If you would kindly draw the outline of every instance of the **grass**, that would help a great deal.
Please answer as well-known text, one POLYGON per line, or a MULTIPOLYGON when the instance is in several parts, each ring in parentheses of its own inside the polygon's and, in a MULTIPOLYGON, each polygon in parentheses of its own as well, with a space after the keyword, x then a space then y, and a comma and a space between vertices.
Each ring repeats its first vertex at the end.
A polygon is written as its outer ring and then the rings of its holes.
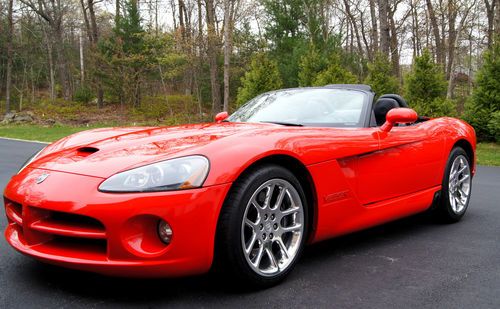
MULTIPOLYGON (((77 132, 94 128, 114 126, 109 124, 94 124, 87 126, 81 126, 59 125, 52 126, 34 125, 18 125, 0 126, 0 137, 6 137, 47 142, 52 142, 61 138, 77 132)), ((478 159, 477 161, 479 165, 500 166, 500 144, 492 143, 479 143, 477 146, 477 155, 478 159)))
POLYGON ((500 166, 500 144, 492 143, 479 143, 477 146, 477 162, 479 165, 500 166))
POLYGON ((48 142, 52 142, 57 140, 61 138, 72 134, 78 132, 98 127, 103 127, 106 125, 80 126, 53 126, 31 125, 14 125, 10 126, 0 126, 0 137, 4 137, 21 139, 39 141, 48 142))

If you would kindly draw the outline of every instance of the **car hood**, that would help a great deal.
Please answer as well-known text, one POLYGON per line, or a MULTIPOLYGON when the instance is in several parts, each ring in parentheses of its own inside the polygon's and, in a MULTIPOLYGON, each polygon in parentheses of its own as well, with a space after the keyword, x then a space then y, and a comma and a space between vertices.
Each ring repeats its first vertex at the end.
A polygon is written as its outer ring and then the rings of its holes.
POLYGON ((36 160, 28 166, 34 168, 59 171, 97 177, 106 178, 118 172, 155 162, 179 156, 194 154, 203 154, 203 148, 212 143, 229 136, 259 129, 267 125, 236 123, 223 123, 217 124, 213 123, 170 127, 143 127, 121 128, 107 128, 85 131, 64 138, 50 145, 40 153, 36 160))

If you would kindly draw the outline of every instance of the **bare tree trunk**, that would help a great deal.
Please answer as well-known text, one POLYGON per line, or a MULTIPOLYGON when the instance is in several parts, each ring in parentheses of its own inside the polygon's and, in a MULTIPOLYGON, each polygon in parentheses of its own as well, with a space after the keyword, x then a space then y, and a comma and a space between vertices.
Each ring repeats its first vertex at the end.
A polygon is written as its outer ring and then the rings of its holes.
POLYGON ((210 70, 211 85, 212 97, 212 112, 215 113, 219 112, 221 108, 220 88, 218 64, 217 61, 219 52, 218 51, 218 42, 216 30, 215 25, 215 9, 213 0, 205 0, 206 8, 207 30, 208 37, 207 44, 207 54, 210 70))
POLYGON ((391 33, 390 39, 390 43, 391 51, 390 51, 393 70, 393 74, 397 77, 399 78, 400 76, 400 66, 399 45, 397 35, 396 24, 395 26, 394 14, 396 10, 395 6, 394 9, 389 11, 389 16, 388 16, 391 33))
POLYGON ((9 113, 11 108, 11 97, 12 79, 12 75, 13 41, 13 0, 9 0, 8 5, 8 21, 7 44, 7 57, 6 80, 6 113, 9 113))
POLYGON ((55 73, 53 55, 53 51, 52 42, 47 33, 47 29, 43 26, 43 32, 44 36, 47 46, 47 52, 49 69, 50 91, 50 98, 52 103, 56 102, 55 101, 56 96, 55 89, 55 73))
POLYGON ((224 73, 223 71, 224 77, 224 82, 223 107, 222 111, 227 111, 229 103, 229 89, 230 67, 231 45, 230 39, 231 35, 231 14, 232 16, 231 7, 231 0, 224 0, 224 73))
POLYGON ((374 57, 374 52, 372 48, 372 47, 368 41, 366 34, 365 27, 365 21, 363 13, 363 11, 360 11, 360 19, 361 33, 364 45, 367 53, 368 59, 369 61, 373 61, 374 57))
POLYGON ((79 33, 79 46, 80 64, 80 72, 81 82, 81 86, 83 86, 85 82, 85 75, 84 60, 83 43, 83 39, 81 31, 79 33))
POLYGON ((410 5, 412 21, 412 38, 413 52, 413 56, 414 58, 420 55, 420 45, 421 47, 420 38, 419 24, 418 17, 418 12, 416 7, 415 0, 410 0, 410 5))
POLYGON ((496 1, 495 9, 494 24, 494 33, 496 36, 500 36, 500 5, 499 0, 494 0, 492 1, 496 1))
MULTIPOLYGON (((446 71, 446 79, 450 81, 450 77, 452 74, 452 66, 454 62, 456 41, 457 36, 456 21, 458 10, 456 0, 448 0, 448 17, 447 15, 448 23, 448 53, 446 71)), ((458 31, 460 31, 460 27, 458 31)))
POLYGON ((55 45, 56 61, 57 71, 62 90, 63 98, 66 100, 71 100, 72 95, 68 65, 64 48, 63 37, 62 18, 53 25, 52 30, 55 41, 55 45))
POLYGON ((434 36, 436 51, 436 62, 439 64, 444 65, 444 52, 443 43, 441 39, 440 32, 435 12, 431 0, 426 0, 427 10, 428 8, 428 14, 431 21, 433 34, 434 36))
POLYGON ((388 22, 388 11, 389 9, 388 0, 378 0, 379 12, 380 34, 380 49, 385 55, 389 57, 390 53, 390 30, 388 22))
MULTIPOLYGON (((91 48, 93 54, 97 53, 97 46, 99 39, 99 33, 95 14, 95 10, 94 5, 95 5, 94 0, 87 0, 88 6, 90 20, 91 32, 92 41, 91 39, 91 48)), ((104 93, 101 79, 97 77, 94 77, 95 82, 97 85, 97 107, 99 108, 103 107, 104 103, 104 93)), ((99 65, 99 61, 97 58, 94 65, 98 67, 99 65)))
POLYGON ((378 51, 378 39, 379 41, 378 34, 378 27, 376 18, 376 14, 375 1, 373 0, 369 0, 370 12, 371 21, 372 27, 372 50, 375 55, 378 51))
POLYGON ((197 37, 198 49, 198 64, 195 71, 197 76, 196 78, 196 82, 197 96, 199 113, 200 119, 203 113, 202 102, 201 83, 201 79, 203 68, 203 57, 204 53, 203 42, 203 24, 202 5, 201 0, 197 0, 198 16, 198 33, 197 37))
POLYGON ((92 42, 92 37, 91 33, 90 24, 88 18, 86 4, 85 6, 84 0, 80 0, 80 4, 82 9, 82 15, 83 17, 86 30, 89 41, 92 42))
POLYGON ((120 19, 120 0, 115 0, 115 26, 118 26, 120 19))
POLYGON ((352 13, 350 8, 350 4, 349 0, 343 0, 345 7, 345 11, 348 17, 351 21, 352 27, 353 27, 353 31, 356 37, 356 40, 359 52, 361 54, 363 53, 362 42, 361 44, 361 39, 357 25, 356 18, 352 13))
MULTIPOLYGON (((458 28, 456 29, 457 33, 454 38, 454 42, 450 43, 450 48, 454 51, 457 49, 455 48, 458 44, 460 36, 459 34, 461 33, 470 11, 475 5, 477 0, 474 0, 466 9, 463 14, 459 24, 458 28)), ((454 68, 455 66, 455 59, 454 55, 450 59, 450 65, 449 63, 450 71, 450 76, 447 91, 447 98, 450 99, 453 97, 453 93, 455 86, 454 68)))
POLYGON ((492 43, 493 39, 494 21, 495 10, 495 6, 500 5, 500 4, 497 3, 497 0, 484 0, 485 5, 488 24, 487 27, 487 41, 488 47, 490 47, 492 43))
POLYGON ((181 34, 182 39, 184 39, 185 33, 184 16, 183 12, 185 8, 184 9, 184 4, 182 0, 178 0, 179 12, 178 11, 179 21, 179 27, 181 34))

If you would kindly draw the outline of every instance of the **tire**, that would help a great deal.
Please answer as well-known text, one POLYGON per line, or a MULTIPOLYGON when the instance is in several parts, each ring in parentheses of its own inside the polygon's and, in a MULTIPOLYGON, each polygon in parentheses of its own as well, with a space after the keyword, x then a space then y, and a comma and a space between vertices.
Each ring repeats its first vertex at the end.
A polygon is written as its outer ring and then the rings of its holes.
POLYGON ((216 270, 223 273, 231 283, 236 283, 238 287, 253 288, 264 288, 272 286, 283 280, 293 269, 303 250, 307 237, 308 225, 308 207, 304 192, 297 178, 288 170, 278 165, 266 164, 250 170, 240 177, 233 185, 224 203, 220 216, 217 229, 216 248, 216 270))
POLYGON ((470 201, 472 186, 471 160, 462 147, 454 147, 450 153, 445 170, 442 183, 442 189, 435 213, 436 213, 438 219, 447 223, 452 223, 460 221, 465 214, 470 201))

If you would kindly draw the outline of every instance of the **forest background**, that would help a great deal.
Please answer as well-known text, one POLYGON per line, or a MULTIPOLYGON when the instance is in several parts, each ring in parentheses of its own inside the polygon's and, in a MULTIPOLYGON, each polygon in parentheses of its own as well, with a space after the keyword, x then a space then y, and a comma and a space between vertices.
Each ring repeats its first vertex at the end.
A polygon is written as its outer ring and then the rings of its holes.
POLYGON ((380 95, 387 93, 401 93, 418 113, 427 116, 451 116, 463 118, 474 126, 479 139, 482 164, 500 164, 500 57, 500 0, 177 0, 0 0, 0 114, 5 115, 0 125, 0 136, 4 136, 51 141, 68 134, 92 127, 127 125, 171 125, 189 122, 211 121, 215 113, 225 110, 230 112, 256 95, 274 89, 302 86, 319 86, 334 83, 367 83, 380 95))

